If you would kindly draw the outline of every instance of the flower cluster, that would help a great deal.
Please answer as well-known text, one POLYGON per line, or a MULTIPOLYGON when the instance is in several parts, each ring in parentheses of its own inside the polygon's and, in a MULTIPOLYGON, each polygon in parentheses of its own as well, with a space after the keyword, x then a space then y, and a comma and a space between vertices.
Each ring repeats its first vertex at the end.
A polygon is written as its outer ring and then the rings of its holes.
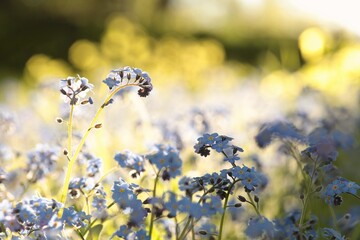
POLYGON ((331 183, 326 186, 322 193, 322 196, 328 204, 337 206, 341 204, 342 200, 341 196, 340 195, 344 193, 348 193, 351 194, 356 195, 358 190, 360 189, 360 186, 354 182, 353 182, 341 177, 339 177, 331 183))
POLYGON ((110 73, 107 77, 103 82, 108 86, 110 90, 119 86, 134 85, 141 87, 138 91, 139 96, 144 97, 148 96, 151 91, 152 91, 153 87, 151 80, 147 72, 142 71, 142 70, 137 68, 133 68, 126 66, 126 67, 113 70, 110 73))
MULTIPOLYGON (((60 91, 64 97, 64 101, 70 103, 70 105, 75 105, 80 102, 79 101, 79 100, 84 99, 89 91, 93 89, 93 85, 89 83, 88 79, 78 76, 76 77, 69 77, 66 79, 60 81, 60 91)), ((82 104, 87 103, 91 103, 93 102, 91 98, 87 99, 89 100, 85 100, 85 102, 81 102, 82 104)))
POLYGON ((28 178, 30 182, 35 182, 45 177, 46 175, 54 170, 56 166, 56 163, 59 157, 59 149, 56 147, 51 147, 47 145, 37 145, 35 149, 29 152, 28 151, 27 158, 28 158, 26 170, 27 174, 27 178, 28 178))
POLYGON ((117 181, 115 181, 112 190, 112 198, 125 213, 129 213, 130 215, 128 223, 128 226, 139 226, 143 223, 144 219, 147 215, 147 211, 143 207, 142 201, 138 199, 136 194, 134 192, 139 186, 135 184, 129 184, 121 178, 117 181))
MULTIPOLYGON (((210 152, 209 148, 213 149, 220 153, 224 151, 224 150, 228 148, 233 147, 234 154, 233 155, 238 151, 242 152, 243 151, 240 147, 230 146, 229 143, 233 138, 225 136, 226 135, 219 135, 216 133, 208 134, 206 133, 201 137, 197 139, 199 141, 195 144, 194 149, 195 147, 195 152, 201 155, 207 157, 210 153, 210 152)), ((224 160, 226 160, 230 162, 241 159, 236 156, 231 157, 226 157, 228 158, 224 160)))
POLYGON ((133 176, 140 175, 141 172, 145 171, 144 164, 144 158, 140 155, 138 155, 129 151, 124 151, 124 153, 117 153, 114 157, 114 158, 121 167, 136 171, 135 172, 133 176))
POLYGON ((162 179, 164 180, 168 180, 171 178, 176 178, 174 177, 181 175, 182 160, 180 159, 179 152, 173 147, 169 145, 165 145, 159 144, 154 147, 154 149, 153 153, 149 154, 148 153, 145 157, 149 160, 151 164, 155 165, 159 171, 159 172, 162 171, 162 179))
POLYGON ((44 198, 32 198, 34 199, 21 201, 14 207, 6 200, 0 201, 0 210, 1 208, 0 221, 13 232, 16 232, 22 235, 26 235, 34 232, 37 239, 46 239, 54 237, 66 226, 77 228, 85 227, 90 218, 90 216, 81 211, 77 211, 72 207, 63 209, 65 210, 61 218, 58 217, 58 212, 63 205, 56 201, 44 198))
MULTIPOLYGON (((61 80, 61 92, 70 109, 67 124, 67 148, 59 158, 59 148, 42 145, 27 153, 27 165, 18 171, 8 167, 7 163, 23 156, 22 152, 16 153, 0 142, 0 200, 0 239, 53 239, 74 238, 75 234, 81 239, 108 238, 119 238, 131 240, 150 239, 212 239, 239 238, 229 234, 232 228, 239 228, 243 237, 249 239, 297 240, 334 239, 342 240, 348 237, 358 238, 354 230, 359 222, 360 208, 354 208, 339 217, 334 213, 332 222, 314 216, 312 197, 322 196, 331 208, 342 204, 342 194, 346 193, 358 200, 359 185, 339 176, 340 172, 334 164, 341 150, 354 146, 354 138, 335 130, 334 124, 323 123, 321 127, 277 121, 263 124, 255 138, 256 145, 261 149, 268 146, 276 139, 280 144, 276 157, 280 156, 282 160, 294 158, 297 164, 284 164, 287 171, 275 171, 280 177, 291 175, 279 188, 284 198, 267 198, 274 189, 264 191, 269 181, 268 176, 273 170, 262 163, 260 153, 253 153, 250 145, 249 154, 240 147, 233 144, 233 138, 216 133, 209 133, 213 126, 202 110, 194 110, 190 115, 190 130, 203 133, 193 147, 194 151, 187 152, 187 143, 192 141, 182 134, 183 126, 175 130, 168 128, 166 122, 160 124, 163 140, 144 155, 127 150, 114 154, 114 162, 106 163, 107 157, 97 157, 86 151, 93 145, 85 146, 88 135, 103 125, 97 121, 107 105, 113 102, 113 97, 129 87, 139 87, 138 94, 142 97, 149 95, 153 87, 149 75, 138 68, 125 67, 112 71, 103 82, 110 88, 104 103, 100 105, 93 119, 81 135, 76 134, 80 124, 72 124, 78 119, 73 117, 78 104, 94 103, 91 98, 85 99, 86 95, 93 87, 86 78, 78 76, 61 80), (222 163, 210 171, 199 174, 193 169, 189 175, 182 175, 184 169, 189 169, 205 160, 198 155, 209 158, 221 156, 222 163), (59 201, 50 198, 58 191, 59 184, 52 180, 60 176, 65 178, 59 201), (120 166, 133 178, 123 179, 123 171, 117 171, 120 166), (269 209, 277 200, 283 202, 279 208, 269 209), (103 165, 112 168, 103 175, 102 170, 103 165), (276 219, 265 216, 269 212, 276 214, 276 219), (298 193, 298 198, 289 197, 288 193, 298 193), (68 164, 66 168, 57 162, 61 160, 68 164), (192 162, 183 162, 181 155, 192 162), (34 192, 37 197, 26 198, 34 192), (27 178, 19 176, 25 171, 27 178), (323 228, 326 223, 333 226, 323 228)), ((63 144, 63 139, 58 139, 58 143, 63 144)), ((270 185, 279 186, 276 181, 270 185)))

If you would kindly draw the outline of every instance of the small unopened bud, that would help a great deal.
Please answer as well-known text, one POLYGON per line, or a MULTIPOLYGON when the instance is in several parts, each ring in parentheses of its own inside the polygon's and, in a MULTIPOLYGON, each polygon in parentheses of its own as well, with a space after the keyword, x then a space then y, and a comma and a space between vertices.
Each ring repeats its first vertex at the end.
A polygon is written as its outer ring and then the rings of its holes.
POLYGON ((240 195, 238 196, 238 200, 242 202, 246 202, 247 201, 246 198, 240 195))
POLYGON ((233 206, 237 208, 242 207, 242 204, 241 203, 237 203, 233 206))
POLYGON ((201 235, 207 235, 207 231, 203 230, 199 230, 201 231, 197 232, 201 235))
POLYGON ((66 157, 68 155, 68 151, 69 150, 65 149, 64 148, 63 153, 66 157))
POLYGON ((93 127, 98 129, 102 127, 102 123, 98 123, 100 124, 97 124, 93 127))
POLYGON ((322 186, 318 186, 315 190, 316 192, 320 192, 322 190, 322 186))
POLYGON ((303 200, 305 196, 303 195, 305 194, 300 194, 300 199, 302 199, 303 200))
POLYGON ((60 90, 60 91, 63 95, 67 95, 67 92, 63 89, 60 90))
POLYGON ((56 118, 56 122, 60 124, 63 123, 63 119, 59 117, 60 118, 56 118))
POLYGON ((129 72, 127 75, 127 79, 130 80, 131 78, 131 74, 129 72))
POLYGON ((254 200, 257 204, 259 202, 259 198, 256 194, 254 197, 254 200))
POLYGON ((94 103, 92 98, 90 97, 89 96, 88 101, 91 105, 92 104, 94 103))
POLYGON ((87 100, 83 100, 81 103, 81 105, 85 105, 86 104, 90 102, 87 100))
POLYGON ((125 72, 121 71, 119 73, 120 78, 122 79, 124 75, 124 73, 125 72))

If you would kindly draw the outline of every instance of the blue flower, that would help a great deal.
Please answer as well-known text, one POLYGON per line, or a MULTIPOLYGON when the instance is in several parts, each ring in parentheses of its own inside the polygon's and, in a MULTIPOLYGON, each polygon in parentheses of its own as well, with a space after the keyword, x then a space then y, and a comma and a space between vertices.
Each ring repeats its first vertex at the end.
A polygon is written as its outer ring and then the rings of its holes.
POLYGON ((271 143, 273 139, 277 138, 283 140, 294 140, 302 143, 306 142, 306 138, 295 128, 295 126, 289 123, 278 121, 274 121, 276 122, 267 123, 263 125, 260 129, 259 133, 257 134, 255 138, 257 145, 261 148, 263 148, 267 146, 271 143))
POLYGON ((196 231, 196 232, 200 238, 204 238, 211 239, 211 237, 217 235, 216 225, 209 223, 203 223, 196 231))
POLYGON ((55 169, 57 160, 58 160, 59 154, 59 149, 56 147, 50 147, 47 145, 37 145, 35 150, 30 151, 27 155, 28 158, 26 170, 28 179, 30 179, 31 182, 35 182, 41 179, 55 169))
POLYGON ((121 167, 126 168, 132 169, 136 171, 138 173, 145 171, 144 168, 144 160, 142 156, 136 154, 126 150, 124 153, 120 153, 116 154, 114 158, 118 163, 121 167))
POLYGON ((135 239, 138 240, 150 240, 150 236, 148 235, 147 234, 146 230, 142 229, 138 230, 135 234, 135 239))
POLYGON ((258 174, 256 172, 252 171, 250 172, 246 172, 244 175, 244 179, 241 181, 245 188, 250 191, 254 191, 255 189, 255 187, 257 187, 259 183, 258 174))
POLYGON ((340 194, 344 193, 357 194, 357 192, 360 188, 360 186, 354 182, 352 182, 344 178, 339 177, 331 183, 326 186, 322 193, 322 196, 328 204, 333 205, 340 205, 342 201, 340 194))
POLYGON ((165 207, 169 212, 169 216, 171 217, 175 217, 177 214, 178 208, 179 210, 179 205, 175 194, 171 192, 169 192, 169 194, 170 196, 168 201, 166 202, 165 203, 165 207))
POLYGON ((146 97, 150 92, 153 88, 153 86, 151 82, 151 79, 148 74, 140 69, 136 68, 132 68, 127 66, 126 67, 118 69, 112 70, 107 77, 103 82, 108 86, 110 90, 115 87, 121 86, 125 86, 129 84, 133 86, 135 85, 140 87, 139 91, 138 92, 139 96, 144 97, 146 97))
POLYGON ((220 197, 216 196, 208 196, 210 197, 205 197, 202 206, 202 211, 204 214, 204 216, 210 216, 215 215, 219 213, 220 215, 223 211, 223 207, 222 202, 220 197))
POLYGON ((247 228, 246 227, 245 233, 249 238, 254 239, 261 238, 270 239, 274 239, 275 234, 276 230, 274 224, 266 218, 254 218, 249 221, 247 228))
POLYGON ((181 212, 188 213, 188 214, 196 219, 201 218, 203 214, 201 205, 197 203, 193 203, 189 198, 185 197, 184 197, 178 202, 179 206, 179 211, 181 212))
POLYGON ((102 166, 102 162, 100 158, 92 158, 87 161, 87 166, 86 170, 87 174, 89 177, 93 177, 97 176, 100 172, 100 170, 102 166))
POLYGON ((241 180, 245 179, 245 173, 249 172, 252 170, 245 166, 241 167, 237 166, 230 169, 230 171, 231 175, 236 178, 241 180))
POLYGON ((199 182, 189 177, 185 176, 181 178, 178 183, 180 191, 181 190, 186 192, 187 196, 190 196, 194 193, 200 190, 202 187, 199 183, 199 182))
POLYGON ((61 221, 65 222, 68 225, 76 228, 80 228, 86 226, 85 221, 90 221, 90 215, 87 215, 82 211, 77 212, 74 208, 75 207, 71 207, 69 208, 65 208, 62 216, 61 221))
POLYGON ((146 155, 146 158, 153 164, 157 167, 159 171, 162 170, 164 171, 162 176, 163 180, 167 180, 170 178, 174 178, 179 175, 181 174, 182 160, 180 159, 179 152, 174 148, 172 146, 159 144, 155 146, 155 148, 154 153, 153 153, 146 155))
POLYGON ((133 231, 126 225, 122 225, 113 235, 111 238, 113 238, 115 236, 126 239, 128 239, 128 235, 133 231))
POLYGON ((115 202, 119 204, 120 208, 125 209, 132 203, 130 202, 134 200, 137 198, 133 191, 133 187, 120 178, 119 181, 115 181, 113 187, 111 191, 113 192, 112 197, 115 202))
POLYGON ((224 158, 224 161, 226 161, 232 164, 235 164, 235 161, 240 160, 240 159, 241 158, 236 155, 232 155, 234 156, 229 156, 224 158))
POLYGON ((341 236, 341 234, 335 230, 330 228, 323 228, 323 235, 326 239, 337 240, 345 240, 345 237, 341 236))
POLYGON ((36 213, 29 205, 25 204, 20 204, 20 207, 19 205, 15 208, 19 209, 18 215, 18 219, 21 224, 27 226, 32 226, 37 222, 37 218, 36 213))
POLYGON ((104 219, 106 218, 108 214, 107 213, 107 202, 105 198, 100 196, 94 196, 93 198, 92 205, 93 209, 92 214, 95 218, 99 218, 104 219))
POLYGON ((198 140, 198 144, 201 145, 206 145, 213 146, 211 145, 215 144, 216 140, 219 135, 216 133, 209 134, 207 133, 205 134, 201 137, 196 140, 198 140))
POLYGON ((211 145, 211 148, 215 150, 220 153, 221 152, 222 152, 226 149, 230 147, 228 144, 233 138, 228 137, 223 135, 218 136, 215 140, 216 141, 215 144, 211 145))

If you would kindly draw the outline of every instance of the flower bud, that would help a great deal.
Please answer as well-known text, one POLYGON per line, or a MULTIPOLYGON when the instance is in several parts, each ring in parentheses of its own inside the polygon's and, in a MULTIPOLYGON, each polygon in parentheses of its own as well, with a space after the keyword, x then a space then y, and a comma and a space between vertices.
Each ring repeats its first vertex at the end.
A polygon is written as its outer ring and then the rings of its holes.
POLYGON ((246 198, 240 195, 239 194, 238 199, 240 202, 246 202, 247 201, 246 198))
POLYGON ((57 123, 61 124, 62 122, 63 124, 63 119, 59 117, 57 118, 56 119, 57 123))

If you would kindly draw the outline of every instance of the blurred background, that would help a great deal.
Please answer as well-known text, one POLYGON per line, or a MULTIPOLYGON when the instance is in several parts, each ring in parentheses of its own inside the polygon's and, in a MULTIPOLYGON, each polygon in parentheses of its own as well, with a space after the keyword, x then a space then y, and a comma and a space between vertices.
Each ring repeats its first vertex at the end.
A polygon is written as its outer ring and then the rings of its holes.
MULTIPOLYGON (((245 149, 245 160, 257 158, 266 165, 269 177, 290 172, 295 175, 296 166, 288 166, 289 159, 279 154, 275 147, 260 151, 253 139, 263 122, 278 120, 289 120, 306 133, 326 122, 347 133, 351 133, 355 139, 359 139, 360 35, 360 18, 357 1, 265 0, 93 0, 1 0, 0 5, 0 103, 2 127, 14 129, 9 136, 0 136, 1 142, 8 144, 20 152, 26 152, 40 142, 56 142, 61 144, 66 132, 65 127, 56 125, 54 119, 59 116, 66 118, 69 109, 59 103, 58 80, 79 74, 89 79, 95 86, 92 96, 97 104, 104 98, 108 89, 102 82, 111 69, 128 66, 140 68, 148 72, 153 81, 154 91, 148 98, 139 100, 135 94, 129 94, 111 108, 104 121, 104 131, 94 133, 88 144, 88 149, 108 160, 106 167, 114 164, 112 159, 114 152, 126 149, 143 152, 152 144, 164 141, 176 144, 182 151, 185 161, 194 161, 192 146, 202 132, 218 132, 235 138, 238 144, 245 149), (7 119, 12 119, 14 125, 6 126, 7 119), (284 171, 279 174, 278 166, 285 166, 284 171)), ((268 192, 277 196, 267 201, 268 210, 264 211, 270 217, 279 216, 297 204, 297 200, 289 197, 296 179, 280 189, 275 187, 282 183, 282 177, 270 180, 268 192), (279 198, 288 205, 278 205, 279 198)), ((341 152, 337 163, 343 176, 359 183, 358 165, 359 149, 355 143, 347 152, 341 152)), ((95 110, 87 106, 76 111, 77 122, 75 126, 80 136, 95 110)), ((207 171, 222 168, 211 162, 204 168, 203 159, 197 161, 198 171, 191 165, 185 165, 185 174, 198 175, 207 171)), ((345 206, 339 213, 350 210, 345 206)), ((348 198, 349 206, 355 202, 348 198)), ((324 203, 318 200, 319 207, 324 203)))

